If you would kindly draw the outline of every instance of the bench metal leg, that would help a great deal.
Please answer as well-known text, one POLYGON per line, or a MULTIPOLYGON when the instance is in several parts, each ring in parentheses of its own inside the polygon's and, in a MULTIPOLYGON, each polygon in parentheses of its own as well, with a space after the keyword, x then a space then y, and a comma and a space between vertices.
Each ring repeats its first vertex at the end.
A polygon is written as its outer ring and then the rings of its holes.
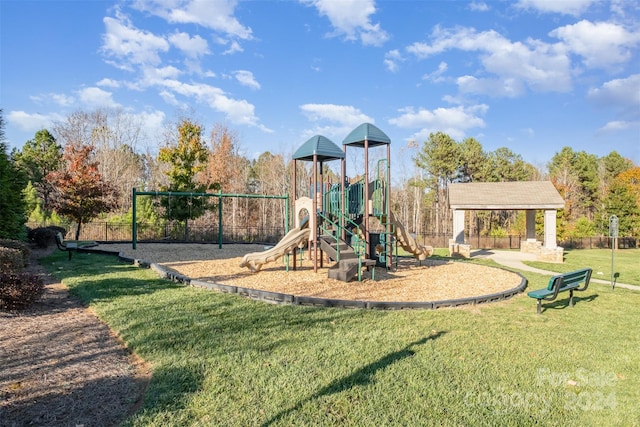
POLYGON ((70 250, 66 251, 68 252, 68 259, 71 260, 72 258, 72 251, 70 250))
POLYGON ((572 307, 574 306, 573 295, 573 289, 572 289, 568 292, 570 292, 570 297, 569 306, 572 307))
POLYGON ((543 300, 539 299, 537 301, 537 314, 541 314, 541 301, 543 300))

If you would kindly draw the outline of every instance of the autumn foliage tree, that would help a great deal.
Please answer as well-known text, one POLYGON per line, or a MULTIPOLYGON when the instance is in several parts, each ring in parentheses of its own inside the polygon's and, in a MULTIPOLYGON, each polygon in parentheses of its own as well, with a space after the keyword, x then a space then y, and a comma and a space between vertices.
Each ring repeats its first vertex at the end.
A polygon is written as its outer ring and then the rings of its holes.
POLYGON ((51 172, 46 176, 53 188, 51 199, 51 205, 58 214, 69 218, 78 224, 75 239, 79 240, 82 225, 92 220, 102 213, 110 211, 116 207, 118 194, 114 186, 104 180, 98 169, 98 162, 93 159, 94 146, 90 145, 76 144, 67 144, 63 157, 63 166, 60 170, 51 172))

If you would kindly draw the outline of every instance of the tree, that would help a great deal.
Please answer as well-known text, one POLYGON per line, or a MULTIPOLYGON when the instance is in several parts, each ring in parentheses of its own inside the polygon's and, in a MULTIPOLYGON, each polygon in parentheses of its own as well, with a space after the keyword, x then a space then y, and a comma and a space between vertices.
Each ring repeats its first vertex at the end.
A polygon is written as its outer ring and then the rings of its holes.
POLYGON ((21 151, 15 151, 13 155, 17 166, 26 173, 28 179, 35 189, 42 202, 40 208, 44 208, 44 214, 45 218, 49 216, 47 210, 50 209, 50 195, 53 190, 50 184, 45 178, 49 173, 57 170, 60 166, 62 158, 62 148, 57 142, 54 136, 46 129, 36 132, 34 139, 27 141, 21 151))
POLYGON ((418 152, 414 160, 417 166, 423 169, 427 172, 426 183, 428 188, 433 192, 435 207, 435 213, 436 217, 434 223, 436 227, 436 233, 445 228, 444 224, 450 222, 450 211, 448 208, 448 186, 451 182, 461 164, 461 159, 459 147, 455 141, 445 133, 438 132, 436 133, 431 133, 428 140, 424 142, 422 150, 418 152))
POLYGON ((549 173, 552 181, 567 202, 568 220, 573 221, 582 216, 592 219, 601 197, 598 193, 599 184, 598 171, 598 160, 596 156, 585 152, 576 152, 569 147, 563 147, 561 151, 555 154, 548 165, 549 173))
MULTIPOLYGON (((169 168, 165 173, 169 180, 169 185, 163 189, 164 191, 181 192, 204 192, 208 189, 206 184, 199 183, 198 175, 205 170, 208 152, 202 143, 202 126, 184 118, 177 128, 177 142, 173 144, 168 144, 160 149, 158 159, 162 162, 168 164, 169 168)), ((161 204, 165 209, 165 219, 185 221, 185 240, 188 236, 188 220, 197 218, 203 215, 207 208, 209 202, 201 197, 192 198, 182 197, 169 197, 161 200, 161 204)))
POLYGON ((484 151, 480 142, 473 138, 467 138, 460 143, 460 155, 462 164, 463 182, 480 181, 480 182, 485 181, 483 170, 487 161, 487 155, 484 151))
POLYGON ((506 147, 501 147, 487 155, 487 159, 483 173, 483 177, 486 182, 499 182, 522 181, 529 180, 534 173, 534 167, 524 161, 520 155, 515 153, 506 147))
POLYGON ((615 180, 617 180, 628 187, 628 188, 636 197, 638 205, 640 206, 640 167, 635 167, 630 169, 626 170, 618 175, 615 180))
POLYGON ((77 223, 75 239, 79 240, 82 225, 92 220, 102 213, 110 211, 116 207, 118 194, 117 190, 109 183, 104 180, 98 169, 98 162, 92 159, 94 149, 93 145, 75 144, 66 144, 63 159, 64 166, 61 170, 50 172, 47 177, 53 188, 51 203, 52 207, 58 214, 69 218, 77 223))
POLYGON ((23 238, 26 231, 24 225, 26 221, 25 204, 22 194, 27 182, 25 175, 17 168, 12 160, 7 153, 7 146, 5 141, 3 111, 4 110, 0 109, 0 238, 17 239, 23 238))
POLYGON ((599 218, 599 223, 601 231, 606 235, 608 232, 609 219, 611 215, 616 215, 619 220, 619 235, 622 237, 640 235, 640 207, 637 202, 636 195, 630 190, 628 186, 618 180, 614 180, 611 186, 608 194, 604 201, 604 208, 599 218))
POLYGON ((98 163, 99 171, 105 180, 113 185, 121 196, 118 205, 121 214, 127 211, 131 205, 131 195, 133 187, 140 187, 144 181, 144 157, 136 151, 143 134, 141 121, 120 109, 110 109, 102 108, 92 111, 77 111, 69 115, 65 121, 57 122, 54 126, 54 132, 60 142, 64 144, 71 143, 79 143, 93 145, 95 149, 93 157, 98 163))

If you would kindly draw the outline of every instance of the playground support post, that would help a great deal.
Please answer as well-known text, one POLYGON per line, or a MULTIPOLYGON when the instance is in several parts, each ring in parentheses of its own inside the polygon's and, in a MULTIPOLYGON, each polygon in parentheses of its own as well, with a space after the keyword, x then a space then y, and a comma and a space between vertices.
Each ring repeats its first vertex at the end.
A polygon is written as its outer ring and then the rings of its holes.
POLYGON ((137 196, 142 196, 146 195, 153 196, 165 196, 214 197, 219 197, 219 233, 218 240, 219 248, 222 248, 222 233, 223 229, 222 222, 222 199, 226 197, 248 198, 269 199, 280 199, 285 200, 285 216, 284 220, 285 234, 289 231, 289 194, 281 196, 252 194, 227 194, 220 191, 217 193, 204 193, 182 192, 147 191, 139 191, 134 187, 132 191, 132 249, 136 250, 137 242, 137 196))

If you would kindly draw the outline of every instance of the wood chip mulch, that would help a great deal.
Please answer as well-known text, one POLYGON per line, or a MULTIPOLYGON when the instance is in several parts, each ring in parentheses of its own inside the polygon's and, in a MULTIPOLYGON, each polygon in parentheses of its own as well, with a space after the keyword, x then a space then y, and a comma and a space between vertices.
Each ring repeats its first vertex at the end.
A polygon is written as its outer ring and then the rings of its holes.
POLYGON ((313 271, 313 264, 309 257, 310 251, 304 250, 302 263, 297 255, 297 269, 293 272, 291 259, 288 273, 283 257, 275 262, 265 264, 259 272, 253 273, 247 268, 239 267, 243 254, 264 251, 266 247, 259 245, 223 245, 222 249, 210 244, 153 244, 141 243, 135 251, 130 244, 103 245, 98 248, 121 252, 125 256, 158 263, 190 278, 230 285, 297 295, 350 300, 381 301, 437 301, 485 295, 508 290, 517 287, 521 281, 521 277, 509 271, 463 262, 445 262, 426 259, 420 263, 412 258, 402 258, 397 269, 376 268, 374 281, 370 272, 365 271, 361 283, 356 280, 347 283, 328 278, 327 267, 332 264, 326 261, 323 268, 313 271))
POLYGON ((70 296, 65 286, 52 280, 37 263, 37 258, 47 251, 34 250, 29 271, 42 275, 47 284, 43 297, 26 310, 11 312, 0 310, 0 427, 35 426, 117 426, 139 406, 150 375, 148 366, 129 352, 110 329, 76 299, 70 296))

